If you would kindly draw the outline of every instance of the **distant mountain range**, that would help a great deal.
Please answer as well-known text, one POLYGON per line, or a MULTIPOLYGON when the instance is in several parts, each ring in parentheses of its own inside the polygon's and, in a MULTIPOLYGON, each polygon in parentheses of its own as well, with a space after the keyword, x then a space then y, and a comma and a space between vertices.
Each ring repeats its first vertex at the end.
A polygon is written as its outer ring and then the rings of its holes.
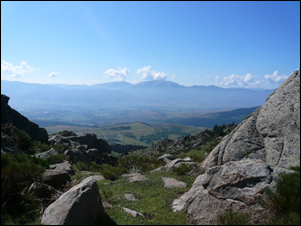
POLYGON ((11 103, 14 107, 24 109, 41 108, 45 109, 50 108, 62 108, 66 107, 72 109, 82 108, 91 109, 111 108, 118 109, 122 109, 127 108, 140 110, 145 109, 166 109, 166 111, 183 111, 200 110, 207 111, 228 110, 232 109, 253 107, 262 105, 273 90, 259 90, 239 88, 224 88, 213 86, 197 86, 185 87, 174 82, 161 80, 141 82, 137 84, 133 84, 125 82, 114 82, 98 84, 89 86, 85 85, 47 84, 36 84, 1 80, 1 93, 11 97, 11 103))

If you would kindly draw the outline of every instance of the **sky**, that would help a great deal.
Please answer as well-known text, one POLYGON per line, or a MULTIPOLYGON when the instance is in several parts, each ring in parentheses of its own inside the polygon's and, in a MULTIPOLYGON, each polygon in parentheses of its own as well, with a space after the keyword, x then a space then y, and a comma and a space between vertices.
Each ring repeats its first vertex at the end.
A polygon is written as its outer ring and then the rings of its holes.
POLYGON ((226 88, 235 87, 274 89, 278 87, 291 73, 300 67, 300 1, 280 1, 228 2, 180 1, 172 2, 119 2, 87 1, 64 2, 58 1, 25 2, 1 1, 1 80, 18 81, 30 83, 55 84, 92 84, 120 81, 126 81, 134 84, 142 81, 159 80, 172 81, 185 86, 202 85, 214 85, 226 88))

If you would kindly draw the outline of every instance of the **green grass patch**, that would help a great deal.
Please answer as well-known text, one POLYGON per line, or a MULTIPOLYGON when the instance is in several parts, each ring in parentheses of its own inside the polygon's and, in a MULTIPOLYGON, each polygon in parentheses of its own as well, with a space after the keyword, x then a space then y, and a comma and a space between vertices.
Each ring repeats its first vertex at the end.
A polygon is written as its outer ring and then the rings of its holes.
POLYGON ((184 211, 173 212, 171 208, 173 200, 177 198, 191 188, 195 178, 187 176, 179 176, 171 172, 156 172, 152 173, 146 173, 145 175, 149 180, 131 183, 129 182, 128 177, 121 177, 114 181, 106 180, 98 181, 98 186, 99 186, 102 199, 113 205, 112 209, 107 208, 106 211, 110 218, 118 224, 125 224, 129 225, 132 224, 136 225, 149 224, 158 224, 162 225, 169 224, 187 224, 187 218, 184 211), (187 183, 187 188, 176 188, 170 189, 164 188, 162 177, 172 177, 176 179, 187 183), (123 210, 122 207, 128 208, 144 214, 145 218, 139 217, 134 218, 123 210), (132 193, 139 201, 129 201, 124 198, 124 193, 132 193))

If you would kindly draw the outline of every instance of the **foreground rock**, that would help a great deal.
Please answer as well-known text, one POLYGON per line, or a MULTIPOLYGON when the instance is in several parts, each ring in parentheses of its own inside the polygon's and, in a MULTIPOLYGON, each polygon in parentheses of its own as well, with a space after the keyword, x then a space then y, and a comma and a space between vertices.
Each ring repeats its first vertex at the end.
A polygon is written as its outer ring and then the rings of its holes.
POLYGON ((251 216, 252 220, 255 224, 258 217, 260 219, 266 215, 266 211, 255 201, 256 197, 262 193, 262 190, 270 184, 272 180, 272 169, 265 163, 259 160, 247 159, 248 160, 232 161, 220 166, 212 167, 204 174, 199 176, 195 181, 191 189, 178 199, 174 200, 173 205, 174 211, 181 210, 186 204, 187 215, 189 224, 215 224, 217 215, 223 212, 227 208, 232 208, 238 210, 248 211, 251 216))
POLYGON ((255 202, 256 197, 262 196, 264 187, 270 187, 275 185, 275 178, 282 172, 290 172, 290 166, 300 166, 300 70, 298 70, 290 75, 284 83, 268 97, 265 104, 256 110, 233 131, 222 140, 219 145, 215 147, 205 160, 194 169, 191 174, 199 175, 196 179, 191 189, 173 202, 173 211, 185 209, 187 213, 187 220, 189 224, 216 224, 216 217, 226 209, 233 209, 237 211, 248 211, 251 224, 258 224, 267 218, 268 210, 263 209, 259 204, 255 202), (204 170, 205 174, 201 174, 204 170))
POLYGON ((279 168, 290 169, 288 167, 300 165, 300 69, 290 75, 267 99, 264 105, 253 112, 251 116, 239 125, 232 133, 225 137, 222 141, 208 156, 198 167, 207 169, 213 166, 225 164, 230 161, 237 161, 244 158, 255 159, 259 159, 267 163, 272 169, 279 168))
POLYGON ((65 193, 58 199, 47 208, 44 213, 42 219, 41 223, 46 225, 51 224, 68 225, 73 224, 80 225, 84 225, 99 224, 106 216, 101 200, 98 187, 95 179, 88 177, 79 184, 73 187, 65 193))

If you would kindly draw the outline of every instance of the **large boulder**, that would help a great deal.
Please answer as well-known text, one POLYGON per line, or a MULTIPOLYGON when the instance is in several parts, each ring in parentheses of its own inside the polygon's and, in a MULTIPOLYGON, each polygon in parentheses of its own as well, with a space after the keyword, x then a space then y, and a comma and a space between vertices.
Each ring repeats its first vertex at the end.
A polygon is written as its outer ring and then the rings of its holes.
POLYGON ((260 159, 268 164, 272 169, 279 168, 289 169, 292 166, 300 165, 300 69, 293 73, 269 96, 264 104, 252 113, 252 115, 244 121, 230 134, 225 137, 221 142, 198 167, 207 169, 213 166, 225 164, 230 161, 237 161, 244 158, 260 159))
POLYGON ((100 224, 106 216, 103 205, 102 204, 98 186, 97 185, 96 180, 91 177, 88 177, 79 184, 71 188, 58 199, 47 208, 44 213, 42 219, 41 223, 47 225, 51 224, 68 225, 85 225, 100 224))
POLYGON ((46 130, 46 129, 40 127, 36 124, 30 121, 25 117, 17 111, 11 108, 8 104, 10 98, 7 96, 3 94, 1 94, 1 124, 8 123, 12 123, 17 129, 24 130, 31 138, 31 139, 40 141, 43 143, 47 143, 48 141, 48 134, 46 130))
POLYGON ((173 202, 173 207, 174 211, 185 209, 187 213, 187 220, 189 224, 216 224, 216 217, 226 209, 233 209, 239 211, 245 211, 249 212, 251 224, 258 224, 267 218, 268 212, 255 202, 256 197, 261 197, 265 187, 275 187, 275 178, 282 172, 293 172, 289 167, 296 166, 300 166, 300 68, 293 73, 269 96, 264 104, 256 110, 217 145, 202 163, 200 163, 190 174, 199 175, 196 179, 191 189, 173 202))

